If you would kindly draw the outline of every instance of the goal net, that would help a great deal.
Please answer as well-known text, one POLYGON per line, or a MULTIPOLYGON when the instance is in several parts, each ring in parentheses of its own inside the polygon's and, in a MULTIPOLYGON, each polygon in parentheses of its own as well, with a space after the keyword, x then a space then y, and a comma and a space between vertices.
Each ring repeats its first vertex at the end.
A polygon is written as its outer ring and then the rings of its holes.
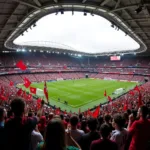
POLYGON ((62 81, 64 79, 62 78, 57 78, 57 81, 62 81))
POLYGON ((125 90, 122 88, 118 88, 120 89, 117 89, 113 92, 116 94, 120 94, 125 90))

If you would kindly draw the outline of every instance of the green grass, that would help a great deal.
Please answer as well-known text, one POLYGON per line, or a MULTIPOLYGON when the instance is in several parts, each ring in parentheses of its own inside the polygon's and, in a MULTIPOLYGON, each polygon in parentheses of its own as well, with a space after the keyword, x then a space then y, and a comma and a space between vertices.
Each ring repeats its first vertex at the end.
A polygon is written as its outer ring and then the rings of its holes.
MULTIPOLYGON (((48 92, 49 96, 49 100, 50 104, 55 105, 58 107, 61 107, 62 110, 72 111, 73 112, 77 112, 80 107, 81 109, 81 111, 88 110, 86 109, 91 108, 98 104, 103 103, 107 101, 107 99, 108 98, 104 97, 104 93, 105 89, 107 90, 107 95, 110 95, 112 98, 120 96, 118 95, 112 95, 112 94, 116 89, 120 88, 124 88, 126 89, 125 92, 132 88, 136 85, 136 83, 130 82, 111 81, 106 80, 94 79, 80 79, 78 80, 68 80, 53 82, 47 82, 48 92), (65 106, 64 101, 68 101, 68 105, 66 105, 65 106), (60 98, 60 102, 59 103, 58 98, 60 98)), ((32 86, 43 90, 44 86, 44 83, 40 82, 42 83, 33 83, 32 86)), ((26 89, 22 86, 26 91, 29 91, 29 89, 26 89)), ((120 93, 120 95, 122 94, 124 93, 120 93)))

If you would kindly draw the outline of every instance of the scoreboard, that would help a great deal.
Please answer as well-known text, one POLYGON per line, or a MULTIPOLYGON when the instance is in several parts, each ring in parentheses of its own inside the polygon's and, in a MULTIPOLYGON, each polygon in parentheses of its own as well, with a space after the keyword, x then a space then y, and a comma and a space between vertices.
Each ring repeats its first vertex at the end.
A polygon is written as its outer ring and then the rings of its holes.
POLYGON ((111 56, 110 59, 112 61, 120 61, 121 59, 121 57, 119 56, 111 56))

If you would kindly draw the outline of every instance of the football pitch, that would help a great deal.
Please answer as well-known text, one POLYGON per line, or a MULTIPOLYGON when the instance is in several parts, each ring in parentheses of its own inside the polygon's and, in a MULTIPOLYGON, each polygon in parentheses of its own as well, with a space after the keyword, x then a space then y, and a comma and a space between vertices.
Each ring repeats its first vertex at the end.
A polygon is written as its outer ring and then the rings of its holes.
MULTIPOLYGON (((104 96, 104 92, 106 89, 108 95, 112 98, 119 97, 117 96, 121 95, 134 87, 137 83, 131 82, 125 82, 108 80, 92 79, 79 79, 77 80, 65 80, 61 81, 47 82, 47 86, 49 97, 49 101, 51 105, 56 105, 54 106, 59 107, 63 110, 71 111, 74 112, 78 112, 79 107, 83 112, 89 108, 92 108, 97 105, 105 103, 107 100, 108 102, 107 97, 104 96), (112 94, 115 90, 120 88, 125 88, 124 92, 117 94, 112 94), (69 104, 63 104, 65 100, 69 104)), ((40 89, 43 90, 44 86, 43 82, 39 83, 32 83, 31 87, 35 87, 40 89)), ((22 85, 23 90, 29 91, 29 89, 25 89, 22 85)), ((44 97, 41 98, 45 99, 44 97)))

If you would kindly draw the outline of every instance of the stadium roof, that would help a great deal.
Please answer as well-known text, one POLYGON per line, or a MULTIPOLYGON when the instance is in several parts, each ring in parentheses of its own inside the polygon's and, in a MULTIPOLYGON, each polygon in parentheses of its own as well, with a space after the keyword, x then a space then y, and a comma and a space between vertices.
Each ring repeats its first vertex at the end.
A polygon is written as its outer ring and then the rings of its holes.
MULTIPOLYGON (((33 25, 34 26, 37 20, 46 15, 51 13, 58 12, 62 13, 65 11, 70 11, 74 12, 75 11, 88 12, 92 14, 96 14, 102 16, 112 22, 112 24, 118 27, 133 38, 140 44, 140 48, 134 52, 143 52, 150 48, 150 43, 150 11, 150 0, 25 0, 27 1, 19 0, 2 0, 0 3, 0 46, 3 51, 4 46, 8 48, 15 49, 18 47, 13 44, 13 40, 33 25)), ((39 47, 33 47, 38 48, 39 47)))

